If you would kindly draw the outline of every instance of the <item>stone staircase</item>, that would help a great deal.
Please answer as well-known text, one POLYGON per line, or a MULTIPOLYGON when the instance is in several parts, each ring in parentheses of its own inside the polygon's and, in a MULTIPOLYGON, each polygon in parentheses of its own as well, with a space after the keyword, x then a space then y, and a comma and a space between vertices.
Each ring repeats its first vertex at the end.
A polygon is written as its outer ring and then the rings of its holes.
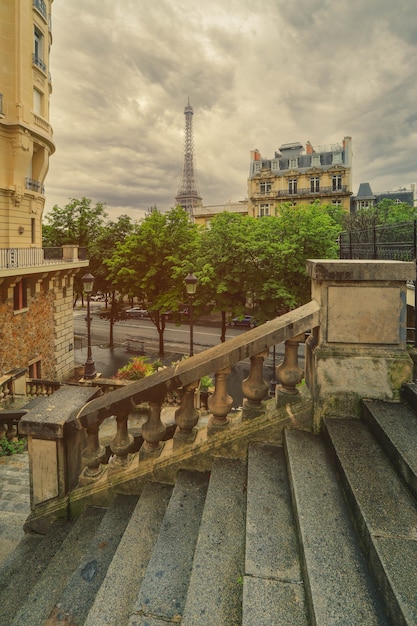
POLYGON ((362 419, 325 419, 321 435, 298 430, 285 430, 283 445, 250 444, 247 461, 217 457, 209 474, 181 470, 174 486, 148 482, 140 495, 118 495, 107 509, 90 505, 77 520, 55 522, 45 535, 27 535, 0 569, 0 625, 164 626, 168 623, 186 626, 357 625, 417 625, 417 418, 411 406, 417 406, 416 384, 406 388, 407 405, 365 400, 362 419))

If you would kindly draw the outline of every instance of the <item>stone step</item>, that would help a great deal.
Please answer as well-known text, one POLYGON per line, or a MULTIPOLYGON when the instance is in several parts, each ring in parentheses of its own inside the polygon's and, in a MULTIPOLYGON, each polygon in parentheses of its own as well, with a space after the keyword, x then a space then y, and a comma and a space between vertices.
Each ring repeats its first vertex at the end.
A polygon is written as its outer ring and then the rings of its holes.
POLYGON ((138 500, 138 496, 116 496, 107 509, 87 549, 83 554, 66 585, 49 614, 49 622, 54 623, 70 624, 76 626, 83 624, 92 605, 128 523, 138 500))
POLYGON ((416 504, 381 447, 363 422, 359 420, 326 419, 324 423, 324 433, 331 447, 334 460, 338 470, 364 552, 379 586, 383 591, 383 598, 386 610, 391 619, 391 623, 411 625, 417 624, 417 595, 415 591, 415 573, 417 569, 417 509, 416 504))
POLYGON ((417 500, 417 419, 415 414, 408 406, 398 403, 388 403, 380 401, 363 401, 363 419, 382 446, 401 477, 413 495, 417 500))
POLYGON ((34 534, 26 534, 23 538, 0 566, 0 624, 9 626, 22 603, 23 599, 27 597, 40 578, 72 527, 72 523, 65 521, 57 521, 49 529, 46 535, 34 534))
POLYGON ((209 478, 207 473, 183 471, 179 472, 176 483, 163 520, 135 605, 129 624, 137 626, 163 622, 177 621, 183 612, 200 524, 206 496, 209 478))
POLYGON ((278 446, 260 445, 250 445, 248 455, 245 572, 243 584, 242 626, 270 626, 274 624, 290 624, 294 626, 308 626, 308 620, 303 581, 301 574, 296 533, 283 448, 278 446))
POLYGON ((285 447, 299 541, 306 596, 310 614, 310 623, 325 626, 333 624, 387 625, 373 580, 361 550, 339 485, 321 437, 304 431, 288 430, 285 434, 285 447))
POLYGON ((201 624, 205 626, 236 625, 241 624, 244 566, 244 544, 247 477, 246 462, 219 458, 214 460, 203 514, 195 552, 190 581, 181 626, 196 626, 201 624))
POLYGON ((18 626, 44 624, 71 576, 92 540, 100 524, 105 513, 105 509, 97 507, 87 507, 83 514, 72 524, 71 529, 51 559, 40 578, 29 591, 25 601, 17 612, 12 622, 12 626, 18 626))
POLYGON ((417 383, 413 382, 414 383, 409 383, 404 385, 401 392, 402 397, 408 404, 415 414, 417 414, 417 383))
POLYGON ((106 577, 97 594, 93 605, 85 622, 85 626, 118 626, 127 624, 137 598, 140 587, 155 544, 172 491, 172 487, 155 483, 148 483, 144 488, 107 572, 106 577))

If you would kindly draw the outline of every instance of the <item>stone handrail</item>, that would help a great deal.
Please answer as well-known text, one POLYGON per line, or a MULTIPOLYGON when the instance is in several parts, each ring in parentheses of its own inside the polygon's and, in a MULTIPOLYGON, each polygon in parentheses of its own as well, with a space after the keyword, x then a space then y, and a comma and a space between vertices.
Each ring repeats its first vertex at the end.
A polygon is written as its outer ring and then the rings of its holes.
POLYGON ((319 324, 319 306, 314 300, 307 304, 231 339, 170 367, 164 369, 150 376, 131 383, 104 396, 91 401, 79 411, 75 418, 84 429, 90 424, 101 422, 107 417, 131 410, 132 402, 137 404, 147 400, 162 401, 168 392, 196 382, 205 375, 231 367, 240 361, 264 352, 273 346, 305 332, 319 324))
POLYGON ((270 347, 289 340, 286 352, 288 367, 283 366, 284 372, 277 371, 277 377, 281 374, 283 391, 290 394, 294 393, 296 384, 301 381, 302 373, 295 360, 295 369, 291 365, 291 350, 298 347, 298 342, 304 341, 304 333, 319 325, 319 308, 317 302, 313 301, 297 309, 268 322, 246 333, 142 379, 129 384, 101 397, 93 399, 72 417, 75 425, 85 430, 87 441, 83 457, 85 466, 80 479, 82 484, 96 481, 104 474, 108 453, 100 443, 99 432, 101 423, 108 417, 116 416, 117 432, 110 445, 113 456, 112 467, 124 468, 131 462, 130 451, 134 440, 128 432, 128 417, 133 405, 149 402, 147 420, 142 427, 143 442, 139 458, 143 459, 160 453, 167 429, 161 420, 161 408, 168 393, 182 389, 181 403, 175 414, 176 430, 174 437, 175 443, 192 443, 195 436, 194 428, 198 422, 199 414, 194 405, 194 392, 203 376, 215 372, 215 390, 208 402, 210 417, 208 428, 209 435, 221 430, 228 425, 228 415, 233 402, 227 391, 227 379, 233 365, 247 358, 251 360, 250 374, 242 385, 245 398, 242 419, 258 416, 263 411, 262 400, 266 395, 267 385, 263 379, 263 361, 270 347), (293 337, 297 338, 292 347, 290 341, 293 337))
POLYGON ((305 356, 305 379, 311 398, 312 407, 309 428, 319 430, 324 416, 359 415, 361 397, 395 401, 399 399, 401 386, 412 378, 412 361, 406 348, 406 282, 415 278, 415 264, 383 261, 364 262, 335 260, 311 260, 306 265, 312 280, 312 301, 299 308, 141 380, 133 382, 97 397, 98 388, 64 386, 53 395, 45 398, 20 423, 20 431, 27 434, 31 464, 32 513, 62 509, 79 498, 104 490, 108 486, 153 470, 157 465, 166 467, 167 455, 194 453, 194 443, 202 440, 196 427, 200 415, 194 405, 194 394, 201 378, 214 373, 216 389, 208 401, 209 420, 205 432, 209 447, 229 431, 244 430, 249 425, 259 428, 257 417, 269 419, 264 402, 267 386, 263 378, 263 361, 272 346, 285 342, 284 362, 275 370, 281 394, 296 395, 296 386, 302 374, 297 361, 297 349, 308 331, 305 356), (250 374, 242 383, 244 399, 240 422, 233 422, 228 415, 234 402, 227 392, 227 378, 233 365, 250 358, 250 374), (175 412, 176 428, 172 443, 164 445, 166 427, 161 418, 161 409, 167 395, 181 389, 181 403, 175 412), (133 437, 128 431, 129 415, 138 404, 144 406, 146 419, 141 428, 141 446, 138 454, 133 452, 133 437), (106 449, 100 439, 100 426, 107 417, 115 417, 116 433, 106 449))

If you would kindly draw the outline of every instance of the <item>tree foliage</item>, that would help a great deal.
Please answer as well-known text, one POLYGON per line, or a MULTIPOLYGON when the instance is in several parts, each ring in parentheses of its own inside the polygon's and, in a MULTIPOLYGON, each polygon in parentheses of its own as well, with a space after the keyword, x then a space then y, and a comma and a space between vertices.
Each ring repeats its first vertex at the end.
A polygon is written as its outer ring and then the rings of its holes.
POLYGON ((61 208, 55 204, 50 213, 45 216, 45 223, 42 230, 44 247, 57 247, 67 244, 71 244, 89 248, 90 243, 99 237, 107 215, 104 203, 98 202, 93 206, 91 199, 84 197, 80 199, 73 198, 65 207, 61 208))
POLYGON ((198 229, 189 219, 187 214, 182 207, 176 207, 165 213, 155 210, 149 213, 131 235, 126 238, 124 242, 118 244, 115 252, 106 263, 109 270, 109 278, 115 287, 130 296, 134 296, 146 305, 151 319, 159 332, 159 351, 162 356, 164 352, 163 337, 165 326, 165 313, 169 311, 178 311, 184 296, 184 278, 194 265, 198 244, 198 229))

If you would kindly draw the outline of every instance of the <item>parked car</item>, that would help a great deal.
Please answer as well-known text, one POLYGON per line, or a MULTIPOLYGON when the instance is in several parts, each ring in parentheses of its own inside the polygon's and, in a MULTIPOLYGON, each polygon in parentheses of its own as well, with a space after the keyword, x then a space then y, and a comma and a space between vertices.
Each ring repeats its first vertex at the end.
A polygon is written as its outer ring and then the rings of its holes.
POLYGON ((231 321, 231 325, 234 326, 239 327, 237 326, 244 327, 252 328, 257 325, 257 321, 253 316, 249 315, 242 315, 234 317, 231 321))
POLYGON ((149 315, 148 310, 138 306, 135 306, 130 309, 127 310, 126 313, 129 318, 144 318, 149 317, 149 315))

